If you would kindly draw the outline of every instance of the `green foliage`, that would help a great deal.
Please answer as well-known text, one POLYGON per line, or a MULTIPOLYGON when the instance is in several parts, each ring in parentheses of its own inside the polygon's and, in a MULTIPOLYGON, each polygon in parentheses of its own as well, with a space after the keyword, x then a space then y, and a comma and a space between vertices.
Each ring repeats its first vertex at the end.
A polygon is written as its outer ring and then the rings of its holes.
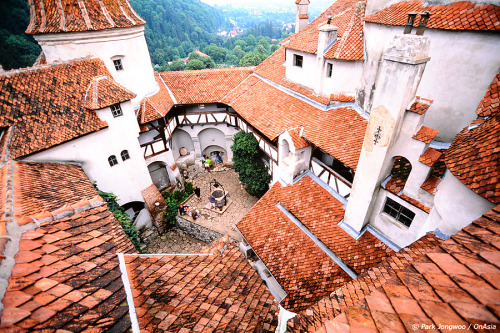
POLYGON ((137 250, 141 253, 143 252, 140 246, 139 234, 136 228, 133 224, 129 216, 117 202, 117 196, 109 192, 105 192, 98 190, 98 194, 107 202, 108 208, 119 222, 123 229, 125 233, 131 241, 137 250))
POLYGON ((183 60, 175 60, 177 61, 173 61, 171 65, 169 67, 170 71, 180 71, 184 70, 186 66, 183 60))
POLYGON ((266 56, 258 52, 251 52, 253 53, 248 53, 240 60, 239 65, 240 66, 244 67, 249 66, 256 66, 262 62, 264 59, 265 61, 266 56))
POLYGON ((205 65, 203 61, 201 60, 196 59, 192 59, 188 61, 188 62, 185 69, 188 70, 198 70, 205 69, 205 65))
POLYGON ((164 222, 168 224, 174 225, 176 221, 175 218, 178 212, 179 206, 179 204, 173 197, 169 196, 171 197, 166 197, 165 200, 167 204, 167 206, 164 218, 164 222))
POLYGON ((265 165, 261 158, 260 152, 257 141, 252 133, 245 133, 243 130, 234 135, 234 145, 230 147, 233 152, 233 157, 234 169, 239 175, 239 180, 246 185, 246 189, 251 195, 258 196, 262 195, 266 191, 271 178, 265 165))
POLYGON ((194 191, 193 187, 193 183, 191 182, 186 182, 185 185, 185 192, 187 195, 187 196, 191 195, 194 191))
POLYGON ((182 202, 186 198, 183 191, 177 190, 176 189, 173 193, 173 199, 174 199, 178 202, 182 202))

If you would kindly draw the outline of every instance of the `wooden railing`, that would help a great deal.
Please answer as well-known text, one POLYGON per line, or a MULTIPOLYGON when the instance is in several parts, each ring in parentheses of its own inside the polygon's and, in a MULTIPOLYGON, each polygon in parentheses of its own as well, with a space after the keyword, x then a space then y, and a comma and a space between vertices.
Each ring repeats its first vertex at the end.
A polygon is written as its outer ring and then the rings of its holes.
POLYGON ((334 190, 341 195, 346 198, 350 195, 352 184, 344 178, 339 174, 326 165, 317 158, 313 157, 311 161, 310 171, 312 172, 317 176, 324 182, 334 190))

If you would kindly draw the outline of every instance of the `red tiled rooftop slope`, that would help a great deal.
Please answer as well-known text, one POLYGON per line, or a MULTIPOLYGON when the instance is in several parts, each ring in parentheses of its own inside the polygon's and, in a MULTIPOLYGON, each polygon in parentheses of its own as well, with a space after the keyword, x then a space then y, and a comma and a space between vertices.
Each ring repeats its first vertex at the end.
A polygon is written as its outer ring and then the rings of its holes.
POLYGON ((15 201, 15 215, 18 217, 37 214, 46 211, 50 212, 66 205, 72 205, 83 200, 90 200, 98 195, 96 190, 83 171, 82 166, 67 164, 43 163, 37 163, 15 162, 14 171, 15 201))
POLYGON ((124 28, 144 25, 145 21, 138 16, 131 6, 128 0, 88 0, 84 1, 70 0, 45 1, 41 0, 29 0, 30 10, 31 14, 30 23, 25 33, 32 34, 91 31, 95 31, 114 28, 124 28))
MULTIPOLYGON (((310 309, 294 318, 289 324, 289 332, 325 332, 325 329, 332 332, 361 330, 375 332, 396 331, 401 332, 426 331, 422 325, 462 325, 473 327, 477 324, 500 326, 499 298, 500 250, 498 241, 500 216, 500 206, 498 206, 446 241, 440 241, 438 247, 415 254, 409 253, 412 259, 401 262, 393 260, 390 267, 385 261, 377 267, 380 275, 376 276, 374 268, 370 277, 366 275, 362 281, 353 281, 310 309)), ((477 331, 496 331, 491 327, 487 329, 477 331)), ((409 249, 416 248, 413 244, 409 249)))
MULTIPOLYGON (((495 31, 500 30, 500 6, 491 4, 479 4, 467 1, 461 1, 445 5, 427 5, 422 1, 402 1, 367 17, 364 20, 368 22, 390 25, 405 26, 407 19, 407 14, 412 11, 420 12, 429 11, 431 15, 427 24, 427 28, 434 29, 457 30, 472 30, 495 31)), ((414 26, 417 26, 420 20, 420 15, 417 15, 414 26)))
POLYGON ((321 110, 274 87, 262 81, 258 82, 252 80, 252 84, 242 84, 238 90, 238 94, 230 93, 235 98, 229 103, 238 114, 271 140, 275 140, 280 133, 290 128, 304 126, 303 138, 307 140, 350 167, 356 169, 367 123, 352 107, 342 107, 325 111, 321 110))
MULTIPOLYGON (((5 127, 13 126, 12 139, 10 145, 11 158, 16 158, 34 153, 99 130, 107 126, 106 122, 101 121, 95 113, 84 107, 85 97, 92 80, 96 77, 110 75, 102 60, 93 58, 64 63, 0 73, 0 126, 5 127)), ((105 90, 100 92, 110 92, 112 96, 100 96, 98 98, 113 102, 129 100, 132 96, 126 90, 105 90)))
POLYGON ((498 114, 491 119, 486 121, 478 127, 469 130, 469 127, 464 128, 455 138, 452 144, 445 154, 445 162, 448 169, 464 184, 476 193, 486 199, 496 204, 500 204, 500 114, 498 114))
POLYGON ((117 252, 134 253, 134 247, 125 234, 122 228, 105 205, 61 220, 43 224, 34 230, 23 233, 19 245, 19 251, 15 257, 15 265, 10 276, 6 293, 2 301, 4 306, 1 316, 0 331, 33 331, 44 330, 52 332, 58 330, 75 331, 90 330, 98 332, 107 331, 127 331, 130 327, 130 319, 117 256, 117 252))
POLYGON ((218 102, 231 90, 252 73, 253 69, 252 67, 244 68, 216 69, 169 72, 159 73, 172 92, 178 104, 197 104, 214 103, 218 102))
POLYGON ((364 16, 366 1, 354 0, 338 0, 306 27, 299 32, 289 38, 289 42, 284 45, 288 48, 313 54, 316 54, 318 45, 319 28, 326 23, 329 14, 332 17, 331 24, 338 27, 337 35, 339 39, 325 55, 328 59, 351 60, 363 60, 363 32, 362 19, 364 16))
POLYGON ((365 233, 357 242, 336 224, 343 218, 344 212, 343 205, 317 183, 308 176, 304 176, 295 185, 283 187, 277 182, 272 188, 237 225, 240 231, 288 295, 280 304, 293 312, 301 311, 350 280, 349 276, 280 210, 275 206, 279 202, 350 267, 357 273, 362 273, 393 252, 371 234, 365 233))
POLYGON ((139 324, 141 331, 160 332, 274 332, 277 322, 278 305, 254 269, 250 266, 237 246, 231 240, 223 250, 227 240, 223 238, 211 244, 214 249, 200 250, 205 254, 140 256, 126 254, 125 259, 139 324), (222 255, 217 255, 222 251, 222 255))
POLYGON ((106 76, 101 76, 93 79, 86 93, 84 106, 91 110, 98 110, 136 97, 136 95, 119 84, 110 77, 106 76))
POLYGON ((481 117, 491 116, 498 115, 500 108, 500 72, 498 72, 480 103, 476 111, 477 115, 481 117))
POLYGON ((155 71, 155 79, 160 89, 157 93, 152 96, 146 97, 141 101, 139 112, 137 113, 137 117, 139 124, 145 124, 152 121, 159 119, 165 116, 168 112, 174 105, 174 103, 168 91, 167 87, 161 78, 159 73, 155 71))

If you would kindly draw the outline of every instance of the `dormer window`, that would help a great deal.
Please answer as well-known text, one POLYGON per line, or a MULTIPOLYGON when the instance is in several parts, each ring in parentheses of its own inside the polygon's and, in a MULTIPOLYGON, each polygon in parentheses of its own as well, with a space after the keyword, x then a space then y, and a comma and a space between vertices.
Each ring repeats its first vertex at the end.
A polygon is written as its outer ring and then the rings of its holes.
POLYGON ((110 106, 113 117, 115 117, 115 118, 123 115, 122 108, 121 110, 120 104, 115 104, 110 106))
POLYGON ((117 159, 115 155, 112 155, 108 157, 108 162, 111 167, 118 164, 118 163, 117 159))
POLYGON ((303 56, 294 54, 293 59, 293 65, 298 67, 302 67, 303 63, 303 56))
POLYGON ((333 64, 329 63, 327 65, 327 69, 326 74, 327 78, 331 78, 332 76, 333 68, 333 64))
POLYGON ((121 157, 123 161, 128 160, 126 159, 130 159, 130 157, 128 151, 129 150, 123 150, 121 153, 121 157))
POLYGON ((387 197, 383 210, 383 212, 389 215, 393 218, 407 227, 411 227, 410 226, 415 216, 415 213, 393 200, 387 197))
POLYGON ((120 59, 115 59, 117 60, 113 60, 113 65, 114 63, 115 70, 120 71, 118 70, 123 70, 122 60, 120 59))

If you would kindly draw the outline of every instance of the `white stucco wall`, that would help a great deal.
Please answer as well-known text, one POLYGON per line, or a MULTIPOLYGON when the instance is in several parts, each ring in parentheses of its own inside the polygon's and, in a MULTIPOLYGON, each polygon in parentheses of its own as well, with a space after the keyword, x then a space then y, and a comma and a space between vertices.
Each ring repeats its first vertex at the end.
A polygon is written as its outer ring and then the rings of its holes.
POLYGON ((305 86, 311 89, 315 89, 314 88, 315 79, 317 74, 316 67, 316 55, 290 49, 286 49, 286 78, 303 86, 305 86), (303 62, 302 67, 294 66, 294 54, 303 56, 303 62))
POLYGON ((138 138, 139 128, 136 120, 131 102, 127 101, 121 104, 123 115, 117 118, 113 117, 109 107, 103 109, 96 112, 100 119, 106 121, 109 127, 27 157, 25 160, 36 161, 70 161, 81 162, 85 172, 91 181, 96 181, 100 190, 113 193, 118 196, 118 202, 122 205, 131 201, 144 201, 141 191, 152 184, 146 164, 143 156, 143 152, 139 145, 138 138), (112 155, 116 156, 118 164, 111 167, 108 162, 108 157, 112 155), (123 161, 120 154, 124 150, 128 150, 130 159, 123 161))
MULTIPOLYGON (((424 125, 439 130, 438 141, 450 142, 457 133, 476 118, 475 110, 495 76, 500 66, 500 35, 496 33, 484 32, 471 32, 428 29, 423 33, 431 38, 430 53, 431 60, 427 63, 417 95, 426 98, 433 99, 434 103, 427 112, 424 125)), ((371 23, 365 23, 365 39, 367 58, 363 71, 361 83, 361 106, 366 110, 370 110, 372 100, 371 91, 379 70, 379 64, 383 51, 395 34, 403 33, 404 27, 385 26, 371 23)))
POLYGON ((109 71, 115 80, 138 95, 133 101, 136 106, 144 96, 150 95, 159 89, 154 78, 153 70, 144 34, 144 26, 110 29, 100 31, 47 34, 35 35, 34 37, 41 46, 46 58, 47 62, 62 61, 89 56, 96 56, 103 60, 109 71), (121 58, 123 70, 116 70, 113 64, 114 58, 121 58))
POLYGON ((338 94, 354 94, 356 90, 359 86, 359 82, 363 71, 363 61, 350 61, 328 60, 327 58, 323 73, 324 76, 323 95, 338 94), (326 77, 327 64, 332 63, 332 77, 330 78, 326 77))

